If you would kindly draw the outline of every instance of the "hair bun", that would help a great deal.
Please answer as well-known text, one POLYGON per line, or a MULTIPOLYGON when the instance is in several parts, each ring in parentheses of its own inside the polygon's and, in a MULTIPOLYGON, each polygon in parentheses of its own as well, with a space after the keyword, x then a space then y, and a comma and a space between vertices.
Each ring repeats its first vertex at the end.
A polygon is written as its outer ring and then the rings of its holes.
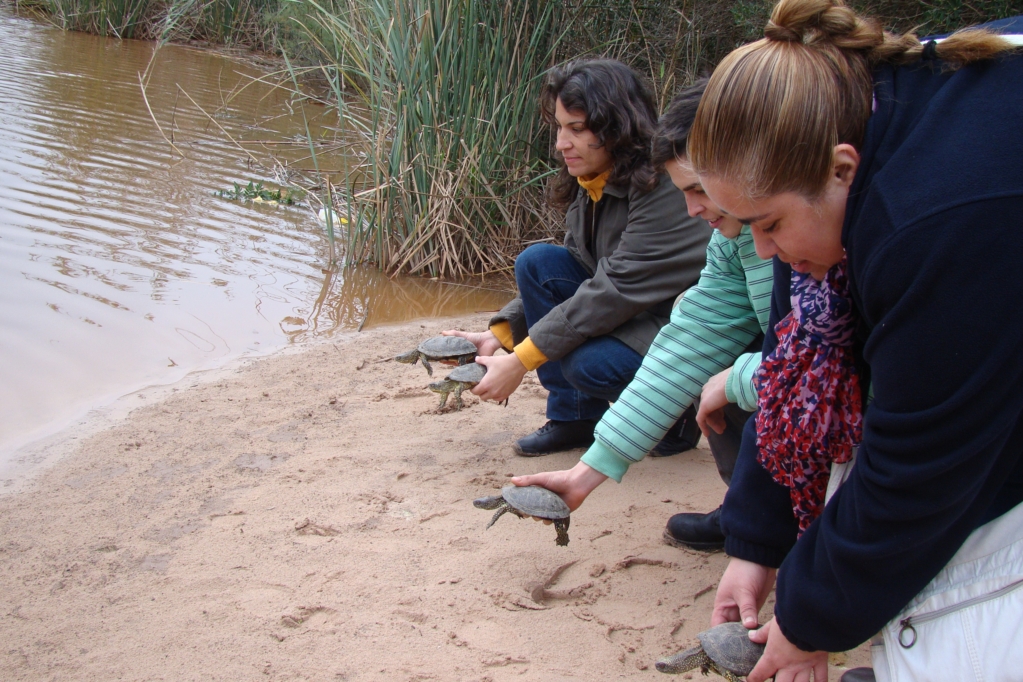
POLYGON ((796 31, 791 28, 777 24, 772 20, 768 21, 764 31, 765 38, 780 42, 802 42, 802 36, 796 31))
POLYGON ((831 44, 842 49, 869 50, 882 42, 883 38, 880 26, 872 20, 861 18, 841 0, 779 0, 765 29, 765 37, 775 41, 798 42, 806 45, 831 44))

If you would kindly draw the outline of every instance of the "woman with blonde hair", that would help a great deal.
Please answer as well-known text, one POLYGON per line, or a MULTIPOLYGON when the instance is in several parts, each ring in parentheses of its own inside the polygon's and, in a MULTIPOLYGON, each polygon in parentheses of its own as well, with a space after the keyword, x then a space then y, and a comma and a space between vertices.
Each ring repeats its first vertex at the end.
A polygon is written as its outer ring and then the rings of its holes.
MULTIPOLYGON (((721 516, 731 559, 717 591, 713 622, 740 621, 752 629, 772 587, 776 588, 774 618, 750 637, 768 646, 749 681, 827 679, 827 652, 849 650, 872 637, 876 679, 1020 679, 1023 651, 1014 640, 1023 620, 1023 541, 1023 317, 1017 312, 1023 293, 1019 264, 1023 247, 1023 61, 1010 40, 986 30, 961 31, 940 42, 890 35, 837 0, 783 0, 775 8, 762 40, 735 50, 714 70, 689 139, 689 157, 711 201, 750 226, 760 258, 775 257, 775 292, 759 382, 759 414, 749 422, 721 516), (828 471, 848 474, 838 490, 828 471)), ((1007 20, 995 29, 1023 34, 1023 21, 1007 20)))

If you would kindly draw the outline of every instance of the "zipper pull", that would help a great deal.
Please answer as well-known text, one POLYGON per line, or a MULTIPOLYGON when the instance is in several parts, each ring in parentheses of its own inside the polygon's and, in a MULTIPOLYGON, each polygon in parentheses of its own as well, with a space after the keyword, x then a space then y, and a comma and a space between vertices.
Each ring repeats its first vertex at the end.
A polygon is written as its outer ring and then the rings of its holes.
POLYGON ((911 622, 911 618, 907 618, 900 621, 900 628, 897 639, 900 645, 905 649, 911 648, 917 642, 917 633, 911 622))

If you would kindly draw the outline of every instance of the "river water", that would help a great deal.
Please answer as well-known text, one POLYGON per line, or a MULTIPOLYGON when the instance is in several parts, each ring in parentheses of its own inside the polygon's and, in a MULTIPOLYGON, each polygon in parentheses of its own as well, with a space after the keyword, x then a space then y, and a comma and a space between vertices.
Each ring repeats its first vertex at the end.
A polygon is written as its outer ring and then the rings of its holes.
MULTIPOLYGON (((445 284, 421 279, 388 279, 370 267, 324 272, 328 257, 324 231, 310 208, 227 201, 212 194, 233 184, 272 180, 239 147, 249 149, 263 163, 271 152, 296 167, 308 166, 303 113, 317 139, 330 139, 336 125, 328 108, 306 105, 304 111, 264 72, 242 60, 182 46, 165 46, 64 32, 0 9, 0 314, 0 480, 21 446, 64 428, 94 408, 145 386, 175 382, 191 371, 218 366, 244 354, 265 353, 285 345, 383 323, 496 309, 510 297, 507 291, 445 284), (154 123, 153 116, 184 157, 169 146, 154 123), (150 66, 145 99, 139 76, 150 66)), ((319 167, 331 167, 330 151, 324 146, 319 167)))

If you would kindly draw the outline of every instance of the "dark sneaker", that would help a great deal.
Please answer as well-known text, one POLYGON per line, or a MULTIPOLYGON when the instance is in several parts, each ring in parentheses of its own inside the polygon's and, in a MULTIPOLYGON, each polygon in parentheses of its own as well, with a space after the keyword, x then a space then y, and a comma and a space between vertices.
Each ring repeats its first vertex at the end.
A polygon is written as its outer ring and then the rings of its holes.
POLYGON ((696 420, 696 405, 691 405, 671 428, 660 442, 649 453, 651 457, 664 457, 682 453, 696 447, 702 435, 696 420))
POLYGON ((593 434, 596 422, 591 420, 565 421, 550 420, 533 433, 521 438, 512 446, 517 455, 528 457, 540 456, 573 449, 587 447, 593 443, 594 439, 593 434))
POLYGON ((720 526, 721 506, 708 514, 688 513, 682 513, 674 515, 670 518, 663 535, 664 543, 674 546, 706 551, 722 549, 726 540, 720 526))
POLYGON ((876 678, 873 669, 869 667, 859 667, 848 670, 841 675, 839 682, 875 682, 876 678))

